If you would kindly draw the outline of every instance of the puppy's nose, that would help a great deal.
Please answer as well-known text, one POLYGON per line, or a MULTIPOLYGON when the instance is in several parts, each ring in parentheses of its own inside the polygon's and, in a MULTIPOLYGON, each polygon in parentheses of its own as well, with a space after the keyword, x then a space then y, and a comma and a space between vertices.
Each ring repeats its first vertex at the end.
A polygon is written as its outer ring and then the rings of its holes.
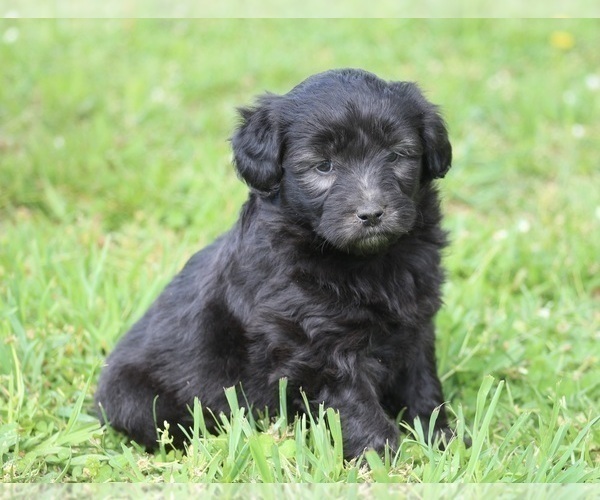
POLYGON ((375 203, 368 203, 358 208, 356 214, 357 218, 361 221, 363 225, 370 226, 378 225, 381 221, 384 214, 384 209, 379 205, 375 203))

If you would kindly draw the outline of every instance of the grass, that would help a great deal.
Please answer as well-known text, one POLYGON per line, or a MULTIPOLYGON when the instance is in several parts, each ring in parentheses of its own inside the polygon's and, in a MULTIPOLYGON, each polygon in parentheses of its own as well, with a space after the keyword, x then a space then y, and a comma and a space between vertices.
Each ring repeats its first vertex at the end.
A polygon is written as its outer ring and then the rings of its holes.
POLYGON ((0 417, 0 463, 3 482, 412 482, 594 483, 600 479, 600 263, 600 213, 597 139, 600 135, 600 56, 597 49, 598 20, 376 20, 0 21, 0 417), (314 422, 275 412, 273 421, 252 419, 229 392, 232 413, 222 417, 222 433, 204 433, 199 405, 188 451, 173 450, 165 431, 158 451, 151 456, 116 432, 99 426, 90 406, 100 365, 121 334, 135 321, 189 256, 232 224, 247 193, 232 171, 227 140, 236 122, 235 109, 262 91, 284 92, 311 73, 339 66, 365 67, 388 79, 418 80, 433 101, 441 104, 450 127, 455 154, 454 167, 440 185, 453 242, 445 257, 448 273, 444 307, 437 319, 439 370, 459 434, 473 438, 470 450, 456 439, 444 451, 426 446, 429 429, 409 428, 396 456, 367 455, 347 464, 342 459, 339 420, 334 411, 324 408, 314 422))

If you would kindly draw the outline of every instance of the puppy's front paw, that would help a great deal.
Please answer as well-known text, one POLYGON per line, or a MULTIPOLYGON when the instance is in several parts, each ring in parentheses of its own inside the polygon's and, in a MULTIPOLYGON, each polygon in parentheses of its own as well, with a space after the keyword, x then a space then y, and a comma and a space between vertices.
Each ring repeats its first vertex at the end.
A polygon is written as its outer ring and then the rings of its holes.
POLYGON ((386 446, 394 453, 398 448, 400 437, 399 429, 394 425, 381 432, 367 437, 363 436, 352 439, 348 439, 345 444, 345 450, 344 455, 349 458, 357 457, 367 450, 374 450, 382 457, 385 453, 386 446))
MULTIPOLYGON (((447 426, 443 426, 445 427, 436 428, 432 437, 432 442, 429 443, 432 445, 437 445, 440 450, 445 450, 447 446, 451 440, 457 437, 456 431, 447 426)), ((471 440, 468 436, 464 436, 463 441, 466 447, 469 448, 471 445, 471 440)))

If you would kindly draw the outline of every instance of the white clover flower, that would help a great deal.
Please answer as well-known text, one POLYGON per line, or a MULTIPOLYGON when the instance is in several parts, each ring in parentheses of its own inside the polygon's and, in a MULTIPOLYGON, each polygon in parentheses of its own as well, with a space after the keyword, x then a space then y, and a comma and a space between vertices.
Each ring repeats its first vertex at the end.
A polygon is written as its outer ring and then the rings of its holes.
POLYGON ((167 95, 165 91, 162 87, 156 87, 151 90, 150 100, 155 103, 164 103, 166 99, 167 95))
POLYGON ((538 315, 540 318, 547 319, 550 317, 550 309, 546 307, 545 307, 538 310, 538 315))
POLYGON ((530 231, 531 227, 529 221, 525 219, 520 219, 517 225, 517 230, 521 233, 526 233, 530 231))
POLYGON ((586 130, 584 126, 580 124, 574 124, 571 129, 571 134, 572 132, 573 137, 579 139, 585 136, 586 132, 586 130))
POLYGON ((11 44, 15 43, 18 39, 20 33, 18 28, 14 27, 9 27, 4 33, 2 37, 3 42, 7 44, 11 44))
POLYGON ((591 90, 595 91, 600 89, 600 75, 596 74, 589 74, 591 75, 587 75, 585 79, 585 83, 588 89, 591 90))
POLYGON ((503 229, 494 233, 493 238, 494 240, 498 241, 506 239, 508 236, 508 231, 504 229, 503 229))

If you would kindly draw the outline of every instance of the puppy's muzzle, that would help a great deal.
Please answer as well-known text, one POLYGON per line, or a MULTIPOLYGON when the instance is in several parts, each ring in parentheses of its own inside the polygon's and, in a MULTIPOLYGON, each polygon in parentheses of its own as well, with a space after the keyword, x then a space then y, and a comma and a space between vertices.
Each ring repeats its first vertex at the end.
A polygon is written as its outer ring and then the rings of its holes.
POLYGON ((365 203, 358 208, 356 212, 356 216, 359 220, 362 225, 368 227, 372 227, 376 226, 380 224, 384 215, 384 207, 376 203, 372 202, 367 202, 369 203, 365 203))

